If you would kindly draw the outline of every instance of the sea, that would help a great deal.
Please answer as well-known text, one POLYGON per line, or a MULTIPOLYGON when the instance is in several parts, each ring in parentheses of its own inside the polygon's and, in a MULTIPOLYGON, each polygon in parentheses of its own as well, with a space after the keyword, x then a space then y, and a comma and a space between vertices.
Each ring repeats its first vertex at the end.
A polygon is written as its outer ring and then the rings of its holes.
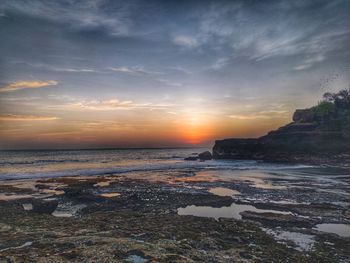
POLYGON ((165 148, 160 149, 109 149, 87 150, 34 150, 12 151, 0 151, 0 180, 30 179, 60 177, 63 176, 74 176, 122 175, 127 176, 132 173, 144 171, 154 171, 161 176, 161 171, 178 170, 182 170, 189 169, 194 171, 209 170, 228 170, 232 171, 241 170, 260 170, 306 169, 312 166, 305 166, 307 165, 271 164, 256 161, 218 160, 212 160, 203 162, 195 161, 187 161, 183 159, 190 156, 195 156, 199 153, 211 149, 199 148, 165 148))
MULTIPOLYGON (((326 205, 341 210, 348 210, 350 206, 350 168, 345 168, 296 164, 270 163, 251 160, 229 160, 185 161, 186 157, 195 156, 199 153, 211 149, 199 148, 170 148, 166 149, 110 149, 88 150, 54 150, 0 151, 0 185, 40 179, 68 176, 104 176, 110 180, 121 176, 133 179, 139 179, 165 183, 182 186, 178 189, 193 189, 191 191, 204 190, 217 195, 229 195, 246 204, 233 204, 228 207, 202 207, 190 206, 183 208, 179 208, 178 214, 211 217, 215 218, 226 217, 240 219, 240 212, 244 210, 261 211, 251 205, 257 202, 290 206, 326 205)), ((347 219, 337 220, 333 217, 330 223, 334 222, 338 224, 321 224, 317 226, 320 230, 345 236, 350 238, 350 225, 347 219)), ((297 240, 307 240, 298 233, 297 240)), ((2 197, 9 199, 5 192, 2 197)), ((293 233, 292 237, 297 234, 293 233)))

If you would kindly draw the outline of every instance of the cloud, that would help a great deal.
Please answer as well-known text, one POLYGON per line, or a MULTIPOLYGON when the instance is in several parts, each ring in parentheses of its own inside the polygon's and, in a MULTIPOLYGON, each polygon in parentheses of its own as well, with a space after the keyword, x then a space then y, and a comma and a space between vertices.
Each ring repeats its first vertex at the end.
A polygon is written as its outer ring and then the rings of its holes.
POLYGON ((27 102, 36 101, 40 99, 40 97, 0 97, 0 101, 13 102, 27 102))
POLYGON ((298 71, 310 68, 311 66, 311 64, 303 64, 293 67, 294 70, 298 71))
POLYGON ((271 105, 266 107, 268 108, 270 107, 271 109, 264 110, 256 112, 248 113, 244 114, 230 115, 227 117, 240 120, 248 120, 267 119, 273 119, 281 117, 286 117, 286 116, 288 113, 288 111, 283 109, 283 105, 271 105))
POLYGON ((1 114, 0 117, 0 121, 48 121, 57 120, 61 118, 55 117, 43 116, 25 115, 6 114, 1 114))
POLYGON ((266 115, 230 115, 227 117, 240 120, 248 120, 263 119, 267 119, 272 118, 266 115))
POLYGON ((94 110, 105 111, 119 109, 129 109, 133 107, 134 107, 134 105, 132 101, 121 101, 117 99, 113 99, 109 100, 97 101, 98 100, 80 102, 74 103, 68 105, 68 108, 77 109, 83 109, 94 110))
POLYGON ((17 65, 23 65, 28 66, 33 68, 37 68, 43 70, 47 70, 57 72, 80 73, 100 73, 100 72, 94 69, 86 68, 73 68, 57 67, 49 64, 37 63, 32 63, 24 61, 15 61, 14 64, 17 65))
POLYGON ((135 71, 130 68, 126 67, 110 67, 109 69, 116 72, 129 73, 135 73, 135 71))
POLYGON ((48 86, 57 85, 58 82, 53 80, 45 81, 41 81, 37 80, 35 81, 19 81, 11 83, 1 88, 0 87, 0 92, 10 92, 18 90, 26 89, 30 89, 46 87, 48 86))
MULTIPOLYGON (((201 44, 211 48, 224 47, 231 56, 235 57, 239 56, 258 61, 273 58, 300 55, 311 55, 316 52, 325 54, 345 47, 345 43, 348 42, 350 30, 344 22, 344 15, 347 9, 345 5, 346 1, 341 1, 331 4, 327 1, 321 1, 316 5, 311 1, 299 1, 295 4, 291 4, 290 1, 281 1, 277 4, 260 4, 258 1, 253 4, 248 4, 244 1, 236 1, 233 3, 223 3, 213 4, 203 11, 200 21, 199 31, 196 36, 201 44)), ((221 67, 219 63, 216 67, 221 67)), ((302 69, 310 65, 301 67, 302 69)))
POLYGON ((67 104, 60 105, 54 106, 50 106, 50 108, 59 108, 67 110, 81 110, 102 111, 125 110, 142 109, 152 110, 161 109, 168 109, 176 105, 173 104, 159 103, 136 103, 130 100, 109 99, 111 100, 91 100, 77 101, 67 104))
POLYGON ((183 85, 183 84, 179 82, 175 82, 167 79, 158 79, 158 81, 165 84, 169 86, 178 87, 182 87, 183 85))
POLYGON ((198 47, 199 43, 196 38, 195 38, 188 36, 177 36, 173 38, 173 42, 177 45, 182 46, 180 47, 190 48, 198 47))
POLYGON ((222 68, 229 63, 230 59, 231 58, 224 57, 226 58, 218 58, 211 67, 215 70, 218 70, 222 68))
POLYGON ((108 69, 112 71, 123 73, 133 74, 138 75, 159 75, 163 73, 157 71, 153 71, 147 70, 140 66, 130 67, 122 66, 120 67, 109 67, 108 69))
POLYGON ((134 8, 133 4, 115 2, 109 5, 108 10, 112 10, 115 12, 105 12, 105 1, 88 0, 86 1, 50 1, 50 2, 38 0, 26 1, 5 1, 0 6, 0 11, 17 12, 29 16, 47 20, 61 25, 65 25, 67 29, 79 32, 92 32, 96 30, 101 30, 111 37, 128 35, 132 22, 129 16, 134 8))
POLYGON ((83 69, 71 68, 58 68, 52 67, 51 69, 52 71, 63 72, 81 73, 94 73, 98 71, 91 69, 87 69, 81 68, 83 69))
POLYGON ((299 71, 297 70, 302 70, 307 69, 318 63, 319 63, 325 60, 325 56, 323 54, 319 54, 317 55, 304 60, 303 62, 304 63, 294 67, 293 69, 299 71))

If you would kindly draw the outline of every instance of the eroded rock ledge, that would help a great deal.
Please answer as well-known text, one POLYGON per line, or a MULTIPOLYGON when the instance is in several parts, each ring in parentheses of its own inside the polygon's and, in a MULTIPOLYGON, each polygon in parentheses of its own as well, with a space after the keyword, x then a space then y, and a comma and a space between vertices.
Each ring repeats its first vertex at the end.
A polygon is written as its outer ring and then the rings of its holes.
POLYGON ((213 157, 217 159, 247 159, 280 162, 295 162, 315 164, 326 164, 346 166, 350 166, 350 98, 348 102, 340 101, 345 99, 324 100, 314 107, 302 110, 296 110, 293 116, 293 122, 274 131, 269 132, 267 135, 254 139, 238 139, 234 138, 221 140, 217 140, 213 148, 213 157))

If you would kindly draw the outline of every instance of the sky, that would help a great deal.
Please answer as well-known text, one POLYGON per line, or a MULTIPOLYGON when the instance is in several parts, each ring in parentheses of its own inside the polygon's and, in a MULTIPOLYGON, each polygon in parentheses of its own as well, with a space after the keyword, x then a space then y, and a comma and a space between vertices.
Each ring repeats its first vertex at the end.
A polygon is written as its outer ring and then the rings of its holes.
POLYGON ((336 91, 347 87, 350 83, 350 0, 308 0, 255 1, 251 0, 229 1, 163 1, 65 0, 1 0, 0 5, 0 149, 50 149, 73 148, 148 147, 212 146, 216 139, 236 137, 258 137, 289 122, 295 109, 314 106, 326 91, 336 91))

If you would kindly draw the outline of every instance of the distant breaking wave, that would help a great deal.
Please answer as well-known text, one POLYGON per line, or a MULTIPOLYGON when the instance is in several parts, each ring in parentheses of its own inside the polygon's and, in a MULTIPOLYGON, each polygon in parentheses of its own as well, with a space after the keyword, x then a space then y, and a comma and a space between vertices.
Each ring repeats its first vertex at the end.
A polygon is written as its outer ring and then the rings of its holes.
MULTIPOLYGON (((158 172, 170 170, 177 170, 190 169, 197 171, 206 169, 211 170, 268 170, 291 169, 296 169, 310 167, 305 165, 293 165, 273 164, 263 163, 255 161, 222 160, 215 160, 203 162, 183 161, 182 160, 171 163, 165 163, 160 161, 159 163, 119 166, 104 168, 97 168, 65 169, 41 172, 20 172, 0 173, 0 180, 12 180, 38 178, 47 178, 67 176, 87 176, 110 175, 118 175, 139 172, 156 171, 158 172)), ((61 160, 54 162, 60 163, 65 161, 61 160)), ((48 160, 44 160, 46 161, 41 163, 48 163, 48 160)))

